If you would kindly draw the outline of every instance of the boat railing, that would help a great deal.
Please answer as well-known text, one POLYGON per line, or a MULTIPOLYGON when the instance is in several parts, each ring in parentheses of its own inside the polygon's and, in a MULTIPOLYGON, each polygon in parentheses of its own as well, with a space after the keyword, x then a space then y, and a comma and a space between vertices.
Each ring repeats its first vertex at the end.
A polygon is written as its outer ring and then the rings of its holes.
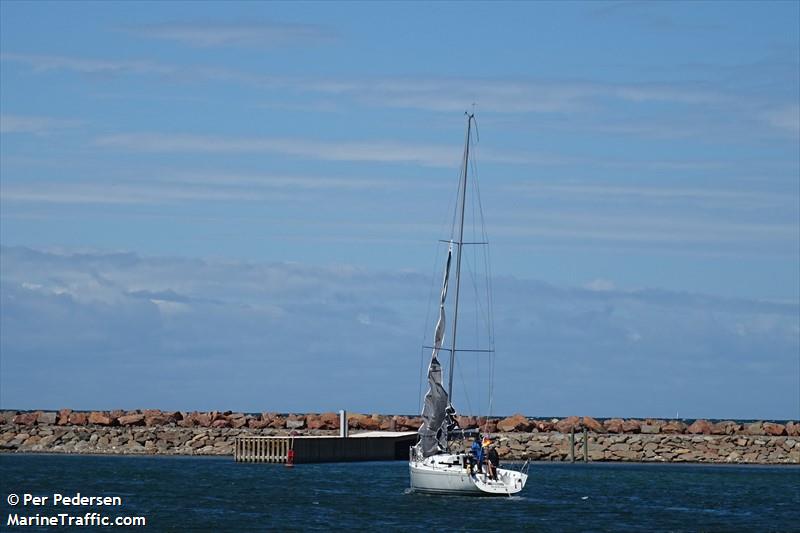
POLYGON ((527 458, 520 469, 520 473, 521 473, 527 476, 528 474, 529 469, 530 465, 530 458, 527 458))

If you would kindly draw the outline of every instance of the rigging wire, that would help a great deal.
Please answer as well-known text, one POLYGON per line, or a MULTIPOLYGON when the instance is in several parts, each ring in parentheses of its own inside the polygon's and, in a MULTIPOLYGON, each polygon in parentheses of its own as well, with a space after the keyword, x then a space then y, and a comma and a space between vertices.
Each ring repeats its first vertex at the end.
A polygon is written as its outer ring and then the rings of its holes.
MULTIPOLYGON (((485 430, 487 426, 489 418, 493 413, 494 391, 494 377, 496 357, 495 342, 493 291, 492 281, 493 277, 490 258, 491 255, 489 241, 486 231, 485 221, 479 184, 479 179, 474 179, 475 195, 479 211, 481 225, 481 241, 487 243, 484 255, 484 270, 486 273, 486 302, 488 310, 488 326, 487 331, 490 349, 489 356, 489 395, 488 412, 484 429, 485 430)), ((477 169, 474 170, 477 177, 477 169)))
POLYGON ((462 389, 463 394, 466 401, 467 407, 467 413, 473 413, 472 406, 469 395, 468 388, 466 385, 466 381, 463 376, 463 371, 462 369, 464 365, 458 365, 459 378, 460 378, 462 389))
MULTIPOLYGON (((486 243, 483 256, 485 279, 486 304, 487 310, 487 333, 489 348, 489 387, 488 410, 486 424, 493 413, 494 391, 494 378, 496 355, 495 346, 494 313, 493 298, 492 275, 490 256, 490 248, 486 227, 477 169, 478 150, 476 142, 476 147, 473 151, 472 166, 473 179, 472 184, 474 190, 472 208, 478 207, 479 217, 473 216, 473 229, 478 219, 480 222, 479 226, 481 230, 480 241, 486 243)), ((476 139, 479 139, 478 121, 474 120, 476 139)), ((476 297, 477 303, 482 300, 476 297)), ((477 284, 474 289, 477 293, 477 284)))

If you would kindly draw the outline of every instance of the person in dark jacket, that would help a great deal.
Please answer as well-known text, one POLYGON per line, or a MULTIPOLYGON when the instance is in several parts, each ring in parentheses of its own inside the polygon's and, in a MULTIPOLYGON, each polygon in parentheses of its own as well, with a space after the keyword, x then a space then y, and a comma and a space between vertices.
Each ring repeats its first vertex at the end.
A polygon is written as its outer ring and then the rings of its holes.
MULTIPOLYGON (((471 446, 471 454, 472 464, 477 465, 477 472, 480 473, 482 472, 482 466, 484 461, 484 457, 483 450, 481 446, 481 441, 479 433, 475 438, 471 446)), ((469 471, 472 472, 472 467, 469 471)))

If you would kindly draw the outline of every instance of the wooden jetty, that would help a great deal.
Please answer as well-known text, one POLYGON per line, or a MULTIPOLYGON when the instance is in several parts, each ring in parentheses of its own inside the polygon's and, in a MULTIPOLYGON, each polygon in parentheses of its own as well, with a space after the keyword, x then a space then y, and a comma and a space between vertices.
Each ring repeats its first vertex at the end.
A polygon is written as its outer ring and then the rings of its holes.
POLYGON ((417 437, 417 431, 403 432, 374 431, 343 436, 238 436, 235 441, 234 458, 236 462, 297 463, 346 462, 408 459, 409 447, 415 444, 417 437))

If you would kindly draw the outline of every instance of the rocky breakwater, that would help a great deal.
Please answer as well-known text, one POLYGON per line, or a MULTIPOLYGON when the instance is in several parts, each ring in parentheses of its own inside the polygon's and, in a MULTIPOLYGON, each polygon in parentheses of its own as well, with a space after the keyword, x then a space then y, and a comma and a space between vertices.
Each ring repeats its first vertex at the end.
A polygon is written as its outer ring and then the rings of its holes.
POLYGON ((800 464, 800 424, 792 421, 785 424, 762 421, 744 424, 733 421, 712 422, 698 419, 689 425, 681 421, 609 419, 601 422, 589 417, 571 417, 559 420, 530 420, 521 415, 515 415, 497 422, 499 454, 507 459, 523 459, 557 461, 582 460, 584 456, 583 434, 586 428, 586 457, 591 461, 678 462, 779 464, 800 464), (574 431, 574 455, 571 435, 574 431))
MULTIPOLYGON (((0 411, 0 452, 103 454, 215 455, 232 455, 235 440, 238 435, 337 435, 339 428, 339 418, 337 413, 307 414, 288 414, 264 413, 257 415, 229 412, 166 412, 158 410, 81 412, 64 409, 57 412, 38 411, 26 412, 0 411)), ((348 418, 348 426, 353 430, 415 431, 419 426, 419 418, 412 417, 352 414, 348 418)))
MULTIPOLYGON (((583 459, 583 431, 585 427, 588 441, 588 459, 594 461, 629 461, 800 464, 800 424, 767 422, 741 423, 733 421, 712 422, 700 419, 689 424, 676 420, 607 419, 601 422, 589 417, 570 417, 562 419, 530 419, 519 414, 503 419, 458 417, 462 428, 480 427, 482 431, 493 435, 503 459, 558 461, 569 460, 571 451, 570 433, 575 432, 575 460, 583 459)), ((167 412, 158 410, 81 412, 63 409, 57 412, 0 412, 0 452, 47 453, 192 455, 232 455, 235 438, 240 435, 336 435, 339 429, 339 416, 335 413, 307 414, 262 413, 258 415, 230 412, 167 412)), ((416 431, 422 422, 419 417, 382 415, 349 414, 348 427, 353 430, 416 431)))

